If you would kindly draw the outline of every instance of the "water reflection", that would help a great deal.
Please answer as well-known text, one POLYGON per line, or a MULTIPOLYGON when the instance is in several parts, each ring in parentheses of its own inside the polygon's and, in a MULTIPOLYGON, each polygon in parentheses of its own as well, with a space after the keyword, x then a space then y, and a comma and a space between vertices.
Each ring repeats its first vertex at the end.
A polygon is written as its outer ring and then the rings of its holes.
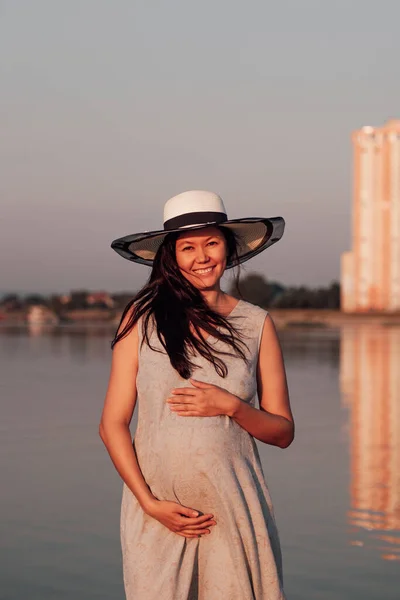
POLYGON ((311 364, 328 364, 337 369, 339 365, 340 343, 340 335, 338 330, 329 328, 308 328, 304 327, 292 328, 287 328, 277 331, 282 345, 284 355, 286 360, 294 361, 298 364, 306 363, 311 364))
POLYGON ((115 333, 115 326, 111 323, 82 323, 59 325, 35 323, 26 325, 0 326, 0 335, 6 339, 8 351, 18 353, 22 348, 27 349, 37 356, 47 355, 50 350, 51 357, 67 357, 71 360, 79 363, 92 361, 93 359, 100 358, 111 360, 111 342, 115 333))
POLYGON ((349 407, 350 447, 350 469, 351 473, 350 494, 351 505, 347 515, 350 527, 350 544, 375 548, 384 560, 400 560, 400 349, 400 329, 365 326, 366 327, 342 329, 340 364, 340 379, 343 403, 349 407))

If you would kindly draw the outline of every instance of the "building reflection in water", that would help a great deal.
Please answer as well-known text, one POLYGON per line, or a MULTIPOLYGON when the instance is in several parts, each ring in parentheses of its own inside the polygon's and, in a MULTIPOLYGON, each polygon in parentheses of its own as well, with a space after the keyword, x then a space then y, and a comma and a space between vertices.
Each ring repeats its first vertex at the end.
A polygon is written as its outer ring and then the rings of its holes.
POLYGON ((350 498, 351 505, 348 514, 348 521, 351 528, 351 545, 374 546, 384 560, 400 560, 400 329, 386 327, 361 326, 356 328, 343 328, 341 336, 340 375, 342 397, 349 410, 350 458, 350 498))

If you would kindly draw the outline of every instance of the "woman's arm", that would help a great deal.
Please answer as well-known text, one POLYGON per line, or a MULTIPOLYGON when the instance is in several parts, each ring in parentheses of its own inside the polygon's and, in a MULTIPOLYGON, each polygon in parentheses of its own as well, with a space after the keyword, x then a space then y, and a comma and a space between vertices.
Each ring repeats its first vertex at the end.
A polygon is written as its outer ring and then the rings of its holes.
POLYGON ((182 417, 199 416, 210 416, 227 415, 232 418, 254 437, 265 443, 285 448, 290 445, 294 437, 294 424, 290 406, 285 371, 282 354, 277 334, 271 318, 268 314, 263 327, 257 369, 257 384, 260 409, 253 407, 221 387, 191 379, 192 388, 177 388, 172 391, 172 396, 166 400, 169 404, 172 411, 182 417))
POLYGON ((257 384, 260 409, 255 408, 237 398, 233 404, 229 415, 253 436, 263 442, 285 448, 291 444, 294 438, 294 422, 291 410, 285 370, 281 348, 274 324, 271 318, 268 314, 264 323, 261 340, 257 370, 257 384))
POLYGON ((155 499, 147 485, 140 470, 132 443, 129 427, 136 402, 136 379, 138 364, 138 333, 136 324, 129 334, 118 342, 113 349, 111 372, 103 410, 99 430, 100 436, 106 447, 115 467, 123 480, 135 496, 145 511, 155 499))
MULTIPOLYGON (((217 524, 210 513, 199 515, 199 511, 184 506, 174 501, 160 501, 152 493, 141 472, 133 446, 129 427, 135 406, 137 394, 136 389, 136 379, 138 367, 138 324, 130 332, 114 346, 110 378, 99 429, 100 436, 107 449, 116 469, 125 483, 135 496, 145 513, 154 518, 174 532, 183 537, 192 538, 211 533, 211 528, 217 524)), ((121 324, 122 329, 126 321, 121 324)))

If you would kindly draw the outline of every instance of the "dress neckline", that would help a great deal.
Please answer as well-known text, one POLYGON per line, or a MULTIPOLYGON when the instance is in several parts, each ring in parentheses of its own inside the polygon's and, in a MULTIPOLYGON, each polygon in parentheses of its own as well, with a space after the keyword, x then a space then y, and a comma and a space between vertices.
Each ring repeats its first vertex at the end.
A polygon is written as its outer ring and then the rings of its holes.
MULTIPOLYGON (((232 309, 227 315, 220 315, 225 317, 223 318, 229 318, 233 316, 237 309, 240 304, 242 304, 243 301, 240 299, 238 301, 232 309)), ((204 338, 206 342, 215 341, 214 343, 220 341, 216 337, 210 334, 205 338, 204 338)))
POLYGON ((220 315, 225 317, 223 318, 229 318, 236 310, 238 306, 242 301, 240 298, 235 305, 227 315, 222 315, 222 314, 220 315))

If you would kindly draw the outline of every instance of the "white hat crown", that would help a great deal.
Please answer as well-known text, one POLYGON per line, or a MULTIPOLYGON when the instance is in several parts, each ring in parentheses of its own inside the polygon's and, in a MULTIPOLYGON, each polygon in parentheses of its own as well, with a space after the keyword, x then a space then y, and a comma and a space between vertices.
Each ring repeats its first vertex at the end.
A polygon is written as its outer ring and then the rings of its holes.
MULTIPOLYGON (((212 221, 214 215, 222 215, 225 221, 227 218, 226 210, 221 197, 217 194, 213 192, 197 190, 193 190, 178 194, 167 201, 164 207, 164 227, 169 224, 176 222, 177 219, 181 218, 185 215, 192 215, 195 213, 202 217, 200 222, 212 221), (209 212, 209 219, 206 218, 209 212)), ((192 218, 190 225, 195 225, 192 218)))

